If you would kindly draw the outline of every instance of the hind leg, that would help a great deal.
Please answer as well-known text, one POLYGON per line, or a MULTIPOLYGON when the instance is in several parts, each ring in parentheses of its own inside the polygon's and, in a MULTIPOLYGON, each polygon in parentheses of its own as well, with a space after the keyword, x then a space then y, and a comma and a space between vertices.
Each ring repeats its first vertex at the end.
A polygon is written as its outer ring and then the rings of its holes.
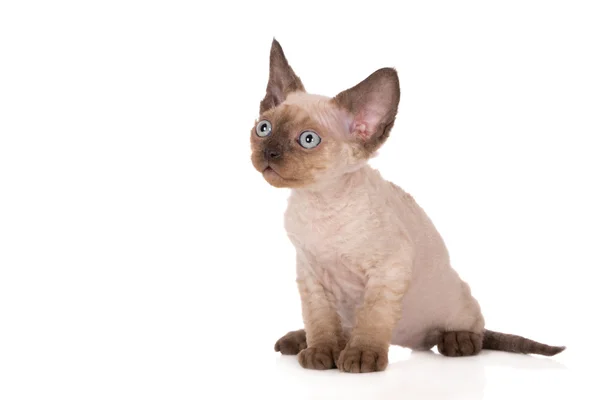
POLYGON ((483 334, 464 331, 447 331, 440 334, 437 345, 439 351, 442 355, 451 357, 470 356, 478 354, 482 350, 483 334))
POLYGON ((277 341, 274 347, 275 351, 280 352, 285 355, 296 355, 302 350, 307 348, 306 334, 304 329, 293 331, 289 332, 277 341))

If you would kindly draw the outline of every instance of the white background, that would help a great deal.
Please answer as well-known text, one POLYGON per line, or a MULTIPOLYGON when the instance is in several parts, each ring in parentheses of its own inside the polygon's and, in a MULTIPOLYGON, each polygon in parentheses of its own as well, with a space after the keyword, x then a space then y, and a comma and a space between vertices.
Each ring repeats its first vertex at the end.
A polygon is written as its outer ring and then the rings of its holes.
POLYGON ((577 390, 588 390, 576 398, 593 398, 598 375, 599 170, 600 99, 599 16, 595 1, 409 2, 237 2, 113 1, 83 2, 3 1, 0 5, 0 399, 36 399, 381 398, 527 399, 572 397, 577 390), (271 188, 250 165, 249 137, 267 82, 269 49, 273 35, 281 42, 290 62, 310 92, 333 96, 384 65, 398 68, 402 93, 397 125, 373 165, 412 194, 427 211, 446 240, 454 266, 470 284, 491 329, 520 334, 569 349, 552 359, 490 352, 460 361, 393 347, 387 372, 360 376, 302 370, 293 357, 281 357, 271 348, 278 336, 302 326, 295 280, 294 252, 285 235, 282 218, 288 192, 271 188))

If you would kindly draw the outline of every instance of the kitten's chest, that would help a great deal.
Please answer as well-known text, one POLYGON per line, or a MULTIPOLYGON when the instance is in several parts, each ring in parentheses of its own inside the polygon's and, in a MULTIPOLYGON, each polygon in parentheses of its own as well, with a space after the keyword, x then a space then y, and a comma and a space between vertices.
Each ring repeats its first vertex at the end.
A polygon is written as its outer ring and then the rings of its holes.
POLYGON ((370 261, 372 246, 367 245, 377 230, 377 223, 373 224, 368 202, 360 202, 356 195, 353 200, 349 200, 338 203, 329 203, 311 202, 306 200, 295 202, 291 198, 285 216, 285 227, 289 237, 301 257, 308 262, 301 267, 308 268, 313 276, 322 284, 324 289, 332 295, 344 326, 352 325, 354 309, 362 302, 366 282, 365 267, 370 261))
POLYGON ((351 260, 358 260, 363 250, 361 244, 368 230, 368 222, 364 220, 360 208, 352 204, 338 206, 311 204, 298 204, 290 203, 285 216, 285 228, 290 239, 296 248, 306 252, 320 262, 335 263, 341 262, 345 264, 351 260))

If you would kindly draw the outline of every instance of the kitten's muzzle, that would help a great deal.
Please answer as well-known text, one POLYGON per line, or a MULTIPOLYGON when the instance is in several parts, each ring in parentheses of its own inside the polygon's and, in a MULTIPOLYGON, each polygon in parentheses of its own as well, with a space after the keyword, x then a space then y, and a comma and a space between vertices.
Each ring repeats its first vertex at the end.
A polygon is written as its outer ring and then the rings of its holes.
POLYGON ((275 160, 280 158, 282 154, 282 151, 274 147, 269 147, 265 148, 264 153, 265 160, 270 161, 275 160))

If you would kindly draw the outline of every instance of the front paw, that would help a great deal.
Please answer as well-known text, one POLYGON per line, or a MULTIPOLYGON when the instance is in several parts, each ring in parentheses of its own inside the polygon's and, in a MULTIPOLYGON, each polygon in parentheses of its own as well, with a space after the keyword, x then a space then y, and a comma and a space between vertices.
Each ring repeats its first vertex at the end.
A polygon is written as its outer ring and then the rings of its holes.
POLYGON ((337 365, 340 370, 344 372, 359 373, 365 373, 385 370, 388 364, 388 353, 387 349, 379 348, 381 349, 363 347, 361 346, 349 346, 341 352, 339 359, 338 357, 337 365))
POLYGON ((296 355, 302 350, 307 348, 306 335, 305 330, 301 330, 293 331, 289 332, 277 341, 274 347, 275 351, 280 352, 285 355, 296 355))
POLYGON ((298 356, 299 362, 301 366, 308 369, 323 370, 331 369, 335 368, 335 361, 339 353, 339 352, 335 350, 334 346, 324 345, 326 346, 311 346, 301 351, 298 356))

